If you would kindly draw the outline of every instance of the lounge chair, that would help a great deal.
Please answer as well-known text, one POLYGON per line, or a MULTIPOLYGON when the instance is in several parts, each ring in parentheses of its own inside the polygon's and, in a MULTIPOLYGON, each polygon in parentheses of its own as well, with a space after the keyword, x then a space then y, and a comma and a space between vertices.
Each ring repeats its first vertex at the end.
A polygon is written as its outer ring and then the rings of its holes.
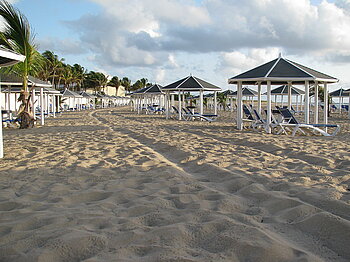
POLYGON ((340 129, 340 125, 326 124, 306 124, 298 122, 298 121, 294 116, 289 109, 280 109, 279 111, 283 117, 282 122, 279 123, 280 126, 285 128, 286 129, 291 129, 292 135, 293 137, 298 132, 302 133, 302 134, 306 135, 306 131, 307 132, 317 135, 318 134, 325 136, 332 136, 336 135, 339 131, 340 129), (322 129, 320 128, 334 128, 334 130, 331 134, 322 129))
POLYGON ((256 122, 256 121, 252 113, 249 108, 245 105, 243 105, 243 111, 244 115, 242 121, 243 119, 243 123, 249 123, 249 126, 244 126, 244 128, 254 128, 254 122, 256 122))
POLYGON ((183 113, 184 112, 183 116, 185 120, 198 120, 196 119, 204 120, 208 122, 212 122, 216 120, 213 119, 209 117, 217 117, 217 115, 203 115, 198 113, 194 113, 190 110, 186 108, 182 108, 183 113))
POLYGON ((155 107, 151 105, 149 105, 146 109, 146 114, 151 114, 162 113, 166 110, 164 108, 156 107, 155 107))

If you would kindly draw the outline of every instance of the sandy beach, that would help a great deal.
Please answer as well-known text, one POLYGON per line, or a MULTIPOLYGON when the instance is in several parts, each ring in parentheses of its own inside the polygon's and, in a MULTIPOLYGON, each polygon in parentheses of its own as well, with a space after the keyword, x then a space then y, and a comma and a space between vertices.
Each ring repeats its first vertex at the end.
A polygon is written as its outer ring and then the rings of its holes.
POLYGON ((48 119, 46 126, 26 130, 4 129, 5 158, 0 161, 0 261, 97 261, 313 261, 350 261, 350 120, 334 116, 330 120, 342 124, 341 132, 335 137, 317 137, 270 135, 251 130, 237 131, 229 113, 214 123, 167 120, 161 115, 137 115, 128 108, 112 108, 100 110, 64 113, 55 119, 48 119))

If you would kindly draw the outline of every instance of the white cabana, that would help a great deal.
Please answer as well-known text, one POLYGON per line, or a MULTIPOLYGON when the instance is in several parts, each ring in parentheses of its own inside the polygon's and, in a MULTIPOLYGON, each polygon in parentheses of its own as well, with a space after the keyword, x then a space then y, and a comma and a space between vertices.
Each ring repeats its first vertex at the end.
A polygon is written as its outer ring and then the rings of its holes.
POLYGON ((66 110, 81 110, 83 96, 77 93, 67 89, 66 88, 63 92, 62 90, 63 108, 66 110))
MULTIPOLYGON (((28 76, 28 87, 30 87, 31 93, 31 100, 33 108, 33 116, 36 112, 35 110, 37 106, 38 109, 43 108, 40 113, 41 117, 41 125, 44 125, 45 105, 49 105, 49 101, 56 93, 60 93, 51 87, 53 86, 49 82, 41 80, 31 76, 28 76), (45 87, 46 89, 55 90, 48 95, 48 92, 44 92, 45 87), (39 106, 34 105, 36 104, 39 105, 39 106)), ((6 87, 5 96, 5 106, 8 112, 17 112, 17 109, 21 103, 17 101, 17 99, 22 90, 23 83, 23 79, 19 76, 14 74, 2 74, 0 78, 1 85, 6 87)))
POLYGON ((341 114, 343 106, 347 106, 344 103, 344 98, 349 98, 348 103, 350 103, 350 95, 347 91, 342 88, 339 89, 334 91, 330 93, 329 92, 329 96, 340 99, 339 100, 339 111, 341 114))
MULTIPOLYGON (((271 85, 288 85, 288 108, 291 109, 291 91, 292 84, 297 85, 304 85, 305 91, 305 106, 304 110, 305 116, 305 123, 310 124, 309 91, 310 83, 315 85, 315 97, 318 97, 318 84, 323 84, 325 97, 324 106, 324 124, 328 124, 328 84, 338 82, 338 79, 319 72, 289 60, 282 58, 280 55, 278 58, 248 71, 231 78, 228 81, 229 84, 236 84, 238 93, 237 100, 237 127, 239 130, 243 130, 243 114, 242 91, 242 84, 255 85, 258 87, 258 109, 261 113, 261 86, 266 84, 267 92, 267 112, 266 129, 267 133, 271 133, 271 117, 272 113, 271 102, 271 85)), ((319 121, 318 110, 318 99, 315 99, 315 110, 314 121, 316 125, 319 121)))
POLYGON ((95 109, 95 99, 98 98, 94 95, 88 93, 84 91, 79 94, 82 96, 83 96, 82 101, 82 106, 86 108, 84 109, 95 109))
MULTIPOLYGON (((20 62, 22 62, 25 60, 25 56, 18 54, 14 52, 1 47, 0 48, 0 67, 4 67, 11 66, 20 62)), ((3 140, 2 125, 1 123, 0 128, 0 158, 3 158, 4 155, 3 150, 3 140)), ((2 122, 2 114, 0 114, 0 118, 2 124, 2 122)), ((0 107, 1 109, 1 104, 0 107)))
POLYGON ((217 115, 217 92, 223 90, 219 87, 191 75, 187 77, 170 84, 162 88, 163 92, 165 92, 166 96, 166 106, 165 104, 167 115, 166 113, 167 120, 169 117, 170 109, 173 104, 174 106, 174 101, 173 96, 170 100, 170 92, 178 92, 179 112, 179 120, 183 119, 182 118, 182 112, 181 108, 185 100, 185 93, 195 92, 199 92, 200 102, 200 113, 202 116, 204 112, 203 101, 204 92, 209 91, 214 91, 214 114, 217 115))
POLYGON ((147 86, 138 90, 137 90, 130 95, 133 99, 134 106, 134 110, 138 112, 138 115, 144 107, 145 110, 148 106, 153 106, 155 105, 159 107, 159 108, 163 108, 165 105, 165 94, 162 90, 162 86, 158 84, 154 84, 154 85, 147 86))

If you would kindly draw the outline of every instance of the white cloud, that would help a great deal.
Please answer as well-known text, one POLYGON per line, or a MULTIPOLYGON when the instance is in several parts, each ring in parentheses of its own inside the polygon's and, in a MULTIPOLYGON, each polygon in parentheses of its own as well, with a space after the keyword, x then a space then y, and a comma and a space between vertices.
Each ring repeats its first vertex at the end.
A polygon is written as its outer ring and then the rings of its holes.
MULTIPOLYGON (((154 68, 153 76, 158 80, 167 78, 170 70, 179 72, 181 68, 190 68, 193 62, 190 58, 178 60, 179 53, 186 57, 216 55, 219 64, 218 69, 225 78, 276 58, 281 49, 286 57, 293 57, 298 62, 306 57, 313 57, 314 61, 331 63, 350 64, 350 0, 337 0, 333 3, 323 0, 318 6, 307 0, 252 0, 248 1, 234 0, 207 0, 200 2, 193 0, 90 0, 103 6, 103 12, 95 14, 88 14, 76 20, 65 23, 80 37, 79 47, 94 54, 91 58, 93 62, 110 70, 123 67, 154 68)), ((70 46, 62 40, 62 46, 70 46)), ((206 62, 212 63, 213 59, 206 62)))

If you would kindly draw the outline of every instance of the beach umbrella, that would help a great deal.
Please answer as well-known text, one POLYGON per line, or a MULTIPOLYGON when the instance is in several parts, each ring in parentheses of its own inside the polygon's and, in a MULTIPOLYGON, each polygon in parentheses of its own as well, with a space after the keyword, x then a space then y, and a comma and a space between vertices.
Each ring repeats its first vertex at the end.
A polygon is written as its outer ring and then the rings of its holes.
MULTIPOLYGON (((169 92, 178 92, 179 96, 179 121, 182 117, 181 108, 182 106, 181 95, 184 99, 184 94, 188 92, 200 92, 200 114, 203 114, 203 92, 208 91, 214 91, 214 110, 215 110, 214 114, 217 114, 217 92, 221 91, 221 88, 208 82, 198 78, 191 75, 184 78, 176 81, 162 88, 163 91, 167 93, 167 97, 169 96, 169 92)), ((169 107, 170 109, 169 103, 167 103, 167 119, 169 116, 169 107)), ((169 101, 169 99, 166 100, 169 101)))
MULTIPOLYGON (((25 60, 25 56, 19 54, 1 47, 0 48, 0 67, 5 67, 10 66, 16 64, 25 60)), ((1 121, 0 128, 0 158, 3 158, 3 142, 2 123, 2 114, 0 114, 0 123, 1 121)), ((1 109, 1 104, 0 107, 1 109)))
MULTIPOLYGON (((238 92, 237 99, 238 104, 237 111, 237 128, 242 131, 243 127, 243 115, 242 92, 242 85, 245 84, 258 86, 258 111, 261 112, 261 85, 267 85, 267 111, 266 132, 271 133, 271 91, 271 85, 288 85, 288 107, 291 108, 291 88, 292 84, 297 85, 304 85, 305 89, 305 123, 310 123, 309 92, 310 83, 315 84, 316 88, 315 92, 317 98, 318 90, 318 83, 324 84, 325 102, 324 108, 328 108, 328 89, 327 84, 338 82, 338 79, 335 78, 292 61, 284 58, 280 55, 278 58, 228 79, 228 84, 236 84, 238 92)), ((318 123, 318 100, 316 100, 315 107, 315 122, 318 123)), ((324 121, 326 125, 328 122, 328 114, 327 110, 324 110, 324 121)))

